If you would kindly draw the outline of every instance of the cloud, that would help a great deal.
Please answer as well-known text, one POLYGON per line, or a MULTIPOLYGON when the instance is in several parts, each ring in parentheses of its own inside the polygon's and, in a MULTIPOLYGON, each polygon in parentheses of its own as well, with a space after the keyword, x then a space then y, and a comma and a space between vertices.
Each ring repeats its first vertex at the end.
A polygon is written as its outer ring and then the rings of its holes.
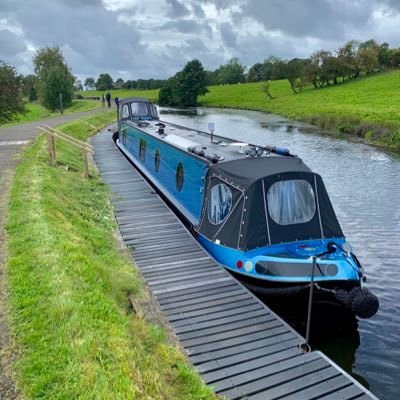
POLYGON ((190 15, 190 12, 188 8, 177 0, 166 0, 166 2, 168 6, 168 15, 172 18, 178 18, 185 17, 190 15))
POLYGON ((27 50, 27 46, 23 38, 13 33, 7 29, 0 29, 0 59, 16 55, 16 54, 24 52, 27 50))
POLYGON ((400 23, 400 0, 390 0, 269 0, 149 0, 145 2, 137 0, 36 0, 31 4, 26 1, 0 0, 0 57, 23 73, 33 72, 31 60, 35 49, 56 44, 60 46, 73 73, 82 79, 88 76, 96 77, 101 73, 108 72, 116 79, 120 76, 125 79, 152 78, 166 78, 173 75, 182 68, 187 61, 197 57, 207 69, 214 69, 234 57, 239 58, 240 62, 250 66, 272 55, 284 58, 306 57, 319 48, 332 50, 350 39, 366 40, 374 36, 379 42, 387 41, 392 46, 398 46, 398 27, 400 23))
POLYGON ((220 28, 220 31, 223 43, 227 46, 233 48, 237 47, 237 35, 234 31, 232 25, 229 23, 222 23, 219 28, 220 28))

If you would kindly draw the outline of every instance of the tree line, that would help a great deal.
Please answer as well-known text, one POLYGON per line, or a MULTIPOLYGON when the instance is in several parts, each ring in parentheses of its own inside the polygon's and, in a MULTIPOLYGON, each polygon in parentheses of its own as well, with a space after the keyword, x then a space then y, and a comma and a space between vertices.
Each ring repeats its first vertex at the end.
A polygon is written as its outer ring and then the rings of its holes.
POLYGON ((125 81, 121 78, 119 78, 114 81, 110 74, 106 73, 101 73, 96 81, 93 77, 86 78, 83 84, 79 84, 78 90, 84 90, 82 89, 91 90, 106 91, 114 89, 126 89, 143 90, 147 90, 158 89, 164 84, 165 80, 159 79, 147 79, 127 80, 125 81))
POLYGON ((105 91, 113 89, 132 89, 141 90, 160 89, 160 100, 162 104, 183 106, 196 105, 198 95, 205 94, 206 86, 266 81, 263 90, 272 99, 268 82, 272 80, 287 79, 294 93, 299 93, 306 84, 310 84, 316 88, 332 85, 336 85, 364 74, 369 74, 400 67, 400 48, 390 48, 388 43, 378 43, 374 38, 364 42, 348 41, 334 51, 318 50, 305 59, 297 58, 286 60, 273 56, 248 68, 235 58, 213 71, 205 71, 199 60, 193 60, 186 65, 184 69, 168 79, 150 79, 124 80, 120 78, 115 80, 107 73, 100 74, 96 81, 93 77, 87 77, 83 83, 74 77, 58 45, 38 49, 33 58, 34 73, 23 77, 11 66, 0 60, 0 124, 8 122, 25 112, 24 101, 38 101, 50 110, 62 109, 71 105, 74 92, 82 89, 105 91))

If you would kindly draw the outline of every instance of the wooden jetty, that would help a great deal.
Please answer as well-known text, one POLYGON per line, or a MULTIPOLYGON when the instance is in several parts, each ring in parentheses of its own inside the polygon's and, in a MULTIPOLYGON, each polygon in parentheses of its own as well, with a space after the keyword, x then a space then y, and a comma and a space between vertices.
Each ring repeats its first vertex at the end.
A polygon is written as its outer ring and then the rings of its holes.
POLYGON ((115 214, 123 238, 128 247, 132 249, 132 256, 185 350, 191 362, 199 372, 206 383, 212 386, 216 393, 229 399, 268 400, 272 399, 301 400, 321 399, 326 400, 369 400, 377 398, 319 351, 304 353, 298 348, 305 340, 237 281, 204 251, 175 215, 116 147, 109 131, 105 130, 93 138, 94 156, 102 179, 111 186, 115 214))

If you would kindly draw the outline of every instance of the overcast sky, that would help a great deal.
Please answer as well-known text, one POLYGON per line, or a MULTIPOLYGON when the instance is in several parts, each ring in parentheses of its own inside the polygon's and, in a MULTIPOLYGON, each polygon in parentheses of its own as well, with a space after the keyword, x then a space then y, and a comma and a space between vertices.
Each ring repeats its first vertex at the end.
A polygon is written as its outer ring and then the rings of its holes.
POLYGON ((237 57, 241 63, 250 66, 272 55, 284 58, 307 57, 314 51, 321 48, 333 50, 348 40, 366 40, 374 37, 380 43, 387 42, 393 47, 400 47, 400 0, 142 0, 0 0, 0 59, 14 66, 23 74, 33 73, 32 58, 37 48, 55 44, 59 45, 74 75, 81 79, 107 72, 115 79, 166 78, 181 70, 187 61, 198 58, 206 69, 213 70, 233 57, 237 57))

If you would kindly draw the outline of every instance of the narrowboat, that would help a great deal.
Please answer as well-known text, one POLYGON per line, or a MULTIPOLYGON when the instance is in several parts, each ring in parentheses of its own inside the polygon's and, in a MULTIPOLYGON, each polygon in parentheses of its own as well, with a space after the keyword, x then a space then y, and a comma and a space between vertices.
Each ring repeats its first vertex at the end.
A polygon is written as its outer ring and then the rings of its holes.
POLYGON ((144 98, 127 98, 118 102, 118 130, 114 136, 117 146, 173 208, 208 253, 253 291, 269 296, 281 295, 286 296, 307 292, 311 284, 315 286, 315 292, 342 304, 361 317, 369 317, 376 313, 379 304, 377 298, 361 285, 365 279, 363 269, 345 237, 339 224, 321 176, 313 172, 302 160, 287 149, 237 142, 213 135, 213 127, 209 126, 212 133, 195 130, 160 120, 156 106, 144 98))

